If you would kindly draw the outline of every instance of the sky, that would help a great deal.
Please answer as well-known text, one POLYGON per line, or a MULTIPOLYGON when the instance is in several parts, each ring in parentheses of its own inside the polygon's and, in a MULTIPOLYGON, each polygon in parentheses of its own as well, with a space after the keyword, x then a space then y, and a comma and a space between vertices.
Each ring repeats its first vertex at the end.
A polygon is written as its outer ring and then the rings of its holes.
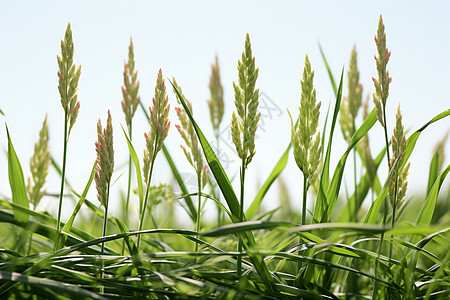
MULTIPOLYGON (((244 48, 245 34, 249 33, 259 73, 257 86, 260 90, 262 119, 257 132, 256 154, 246 173, 246 199, 252 199, 288 145, 290 138, 290 121, 286 110, 297 116, 300 97, 300 83, 306 53, 310 59, 315 74, 314 83, 321 106, 321 128, 324 123, 327 107, 335 100, 333 90, 318 45, 322 46, 335 78, 345 67, 344 96, 347 92, 346 73, 352 47, 356 46, 364 99, 374 91, 372 77, 376 76, 374 36, 381 13, 386 27, 387 46, 392 53, 388 67, 392 80, 387 107, 388 131, 392 135, 397 105, 401 105, 404 126, 413 132, 439 113, 449 108, 450 24, 448 17, 450 1, 435 1, 428 3, 421 1, 226 1, 220 2, 201 1, 0 1, 0 108, 5 114, 0 121, 7 124, 26 178, 29 174, 29 161, 43 121, 47 114, 50 134, 50 152, 61 165, 64 116, 57 88, 57 57, 67 24, 71 23, 75 48, 74 63, 82 66, 78 95, 81 106, 80 113, 69 140, 67 177, 77 191, 82 191, 89 176, 95 156, 96 124, 100 117, 105 125, 108 109, 113 117, 116 170, 113 176, 112 203, 117 203, 120 191, 126 189, 127 146, 120 128, 125 122, 121 106, 124 62, 127 57, 130 36, 133 40, 142 102, 148 107, 154 94, 157 74, 160 67, 166 80, 175 77, 185 95, 193 104, 194 116, 207 137, 214 141, 207 103, 209 96, 208 84, 214 57, 218 55, 225 100, 225 113, 222 125, 221 144, 226 155, 222 161, 228 176, 238 178, 240 164, 229 138, 229 127, 234 104, 233 81, 237 81, 237 62, 244 48)), ((450 129, 450 121, 448 117, 423 131, 411 157, 409 188, 411 194, 423 195, 426 188, 429 164, 434 146, 450 129)), ((291 152, 287 168, 282 175, 289 187, 295 208, 300 209, 303 177, 296 165, 291 152)), ((179 147, 183 141, 172 125, 166 144, 177 165, 186 178, 194 173, 179 147)), ((150 129, 142 111, 138 110, 134 119, 134 145, 141 159, 144 146, 144 133, 150 129)), ((173 183, 173 178, 164 157, 161 153, 157 158, 154 182, 173 183)), ((337 127, 332 150, 331 169, 335 166, 347 147, 337 127)), ((0 194, 10 197, 6 155, 0 155, 0 194)), ((384 134, 378 122, 370 133, 371 153, 378 153, 384 145, 384 134)), ((341 192, 353 190, 352 163, 349 159, 341 192)), ((57 193, 59 189, 58 175, 52 170, 49 174, 47 188, 48 193, 57 193)), ((180 124, 173 109, 177 105, 174 94, 168 89, 171 125, 180 124)), ((277 207, 277 186, 268 193, 263 205, 267 208, 277 207)), ((57 200, 49 198, 43 200, 41 208, 56 213, 57 200)), ((0 130, 0 146, 4 154, 7 149, 6 129, 0 130)), ((381 182, 387 173, 386 160, 379 171, 381 182)), ((87 197, 97 204, 94 185, 87 197)), ((449 164, 450 148, 447 144, 445 165, 449 164)), ((238 180, 234 180, 235 190, 239 192, 238 180)), ((117 205, 111 208, 116 215, 119 209, 117 205)), ((66 216, 71 210, 65 207, 66 216)), ((361 112, 357 122, 361 123, 361 112)))

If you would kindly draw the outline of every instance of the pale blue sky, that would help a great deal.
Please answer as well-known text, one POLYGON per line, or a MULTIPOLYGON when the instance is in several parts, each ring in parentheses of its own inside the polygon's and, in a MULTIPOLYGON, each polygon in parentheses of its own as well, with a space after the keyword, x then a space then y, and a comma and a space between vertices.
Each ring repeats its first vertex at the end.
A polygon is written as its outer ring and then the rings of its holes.
MULTIPOLYGON (((147 107, 153 95, 157 72, 161 67, 165 78, 175 77, 194 106, 194 114, 205 133, 212 138, 207 102, 210 65, 218 53, 226 104, 223 130, 228 125, 233 107, 232 81, 237 79, 236 64, 243 50, 245 34, 249 32, 259 74, 257 86, 281 110, 264 120, 264 131, 259 129, 256 144, 256 155, 246 176, 250 186, 246 190, 247 200, 254 197, 257 183, 263 182, 289 142, 290 124, 286 109, 296 114, 300 95, 300 82, 305 55, 309 55, 314 70, 318 101, 322 101, 322 121, 333 93, 318 47, 320 41, 336 77, 343 65, 348 63, 352 46, 356 44, 361 81, 365 95, 373 92, 372 76, 376 76, 374 57, 376 50, 373 38, 376 31, 379 15, 383 14, 387 36, 387 46, 393 52, 388 67, 393 78, 388 103, 388 127, 391 135, 396 108, 401 103, 405 128, 416 130, 435 115, 449 108, 450 64, 450 23, 448 16, 450 5, 449 1, 345 1, 229 1, 222 3, 202 1, 2 1, 0 12, 0 107, 6 115, 0 119, 7 122, 25 174, 29 175, 29 160, 44 117, 48 114, 51 152, 58 161, 62 161, 63 113, 57 89, 57 69, 56 55, 60 53, 60 41, 70 20, 72 26, 75 49, 74 62, 83 66, 79 87, 80 114, 72 131, 69 143, 68 178, 80 192, 85 185, 95 155, 96 123, 99 117, 105 122, 107 110, 112 112, 115 133, 116 165, 120 166, 127 161, 127 152, 120 126, 125 120, 120 106, 123 64, 127 56, 129 37, 133 36, 141 97, 147 107)), ((411 158, 410 189, 423 194, 427 181, 428 167, 434 145, 450 128, 450 120, 445 120, 432 126, 423 133, 411 158)), ((292 156, 283 175, 291 187, 291 197, 300 200, 302 176, 292 156)), ((178 145, 183 141, 172 126, 166 144, 183 172, 192 173, 178 145)), ((150 128, 139 110, 135 116, 134 138, 137 151, 140 156, 144 145, 143 133, 150 128)), ((0 156, 0 193, 9 195, 6 156, 0 156)), ((172 178, 164 158, 160 154, 155 181, 168 182, 172 178)), ((380 124, 371 133, 372 153, 380 151, 384 142, 380 124)), ((345 144, 337 127, 332 163, 333 167, 345 149, 345 144)), ((239 163, 230 150, 227 155, 235 162, 226 166, 229 177, 238 174, 239 163)), ((49 176, 48 192, 58 192, 59 183, 52 171, 49 176)), ((270 192, 267 199, 267 208, 276 206, 276 192, 270 192)), ((125 175, 113 186, 116 192, 127 185, 125 175)), ((346 179, 352 191, 352 165, 349 160, 346 179)), ((0 148, 6 149, 6 132, 0 129, 0 148)), ((177 105, 173 93, 168 91, 172 108, 177 105)), ((56 202, 44 204, 53 212, 56 208, 56 202)), ((177 124, 176 114, 171 111, 171 123, 177 124)), ((116 177, 123 173, 123 168, 114 173, 116 177)), ((91 189, 90 197, 95 198, 95 188, 91 189)), ((447 145, 445 154, 450 155, 450 149, 447 145)))

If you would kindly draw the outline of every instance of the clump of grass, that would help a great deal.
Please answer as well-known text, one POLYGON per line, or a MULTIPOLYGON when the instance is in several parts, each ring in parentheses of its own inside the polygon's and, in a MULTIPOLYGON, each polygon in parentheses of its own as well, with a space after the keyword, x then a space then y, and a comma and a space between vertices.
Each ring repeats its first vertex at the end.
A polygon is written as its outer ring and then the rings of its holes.
POLYGON ((59 248, 58 241, 59 241, 61 216, 66 168, 66 162, 67 146, 71 130, 75 123, 79 112, 80 104, 77 100, 77 95, 78 83, 81 73, 81 66, 75 67, 77 66, 73 63, 74 47, 70 22, 67 26, 64 38, 61 42, 61 56, 57 56, 59 71, 58 70, 59 83, 58 88, 61 99, 61 103, 64 110, 64 125, 63 158, 61 182, 58 210, 57 229, 58 238, 55 244, 55 250, 59 248))
MULTIPOLYGON (((8 174, 12 199, 0 195, 0 299, 58 299, 62 298, 121 299, 347 299, 448 299, 448 266, 450 262, 450 251, 448 243, 449 215, 446 195, 442 195, 442 187, 450 168, 444 161, 443 140, 434 152, 430 166, 426 198, 414 194, 422 208, 405 198, 409 160, 420 135, 432 124, 450 116, 450 110, 444 110, 406 138, 399 107, 397 112, 391 148, 383 149, 372 159, 367 136, 378 120, 386 131, 385 112, 389 79, 387 68, 384 27, 381 21, 376 41, 383 54, 376 57, 382 74, 375 81, 375 100, 378 104, 370 113, 366 101, 363 107, 363 123, 358 127, 351 112, 355 107, 350 104, 351 91, 342 106, 342 118, 348 117, 352 122, 345 122, 348 146, 334 170, 330 170, 332 139, 341 105, 344 69, 341 74, 339 88, 335 89, 336 100, 323 166, 315 159, 325 143, 324 138, 319 143, 318 118, 320 104, 316 103, 312 66, 306 58, 303 75, 298 124, 292 126, 291 141, 252 202, 245 216, 243 212, 245 171, 255 154, 255 134, 259 119, 256 83, 258 73, 247 35, 242 61, 238 62, 239 83, 234 85, 236 110, 232 120, 233 140, 242 163, 240 178, 241 195, 240 202, 227 174, 192 114, 192 104, 184 99, 178 84, 174 81, 173 87, 184 109, 176 108, 181 124, 178 129, 186 144, 184 152, 197 172, 199 201, 196 209, 173 161, 163 143, 169 131, 169 105, 161 70, 158 75, 153 104, 149 111, 150 130, 145 136, 143 179, 138 156, 124 129, 127 145, 135 167, 140 204, 139 231, 129 230, 120 218, 108 216, 111 180, 114 168, 113 131, 110 111, 105 129, 98 122, 96 147, 97 158, 83 191, 79 194, 73 186, 71 192, 77 203, 62 231, 66 233, 60 241, 57 219, 46 212, 38 212, 30 208, 23 172, 8 129, 8 174), (306 213, 303 209, 300 225, 297 221, 299 213, 291 209, 286 186, 280 181, 280 208, 265 212, 259 209, 271 185, 287 166, 291 142, 294 147, 294 159, 304 175, 304 193, 320 172, 319 184, 312 224, 306 224, 306 213), (360 154, 366 173, 356 174, 355 193, 347 202, 358 202, 359 214, 367 214, 359 223, 346 208, 340 209, 337 204, 347 158, 354 148, 360 154), (206 177, 205 158, 225 200, 219 205, 232 224, 216 226, 206 218, 202 220, 202 203, 207 198, 216 198, 215 192, 201 193, 203 181, 206 177), (156 155, 162 149, 184 194, 175 199, 171 185, 150 186, 156 155), (183 216, 169 205, 152 211, 156 204, 181 200, 179 204, 197 225, 195 231, 179 227, 183 216), (379 182, 377 170, 390 149, 389 174, 383 186, 379 182), (94 180, 103 212, 86 198, 94 180), (361 204, 366 200, 370 187, 375 195, 367 211, 361 204), (163 212, 156 220, 163 220, 164 228, 158 228, 153 216, 154 212, 163 212), (149 216, 154 221, 154 228, 142 230, 149 216), (193 239, 196 243, 195 252, 187 252, 193 239), (153 201, 146 217, 145 212, 148 198, 153 201), (78 214, 83 205, 92 214, 78 214), (103 230, 94 224, 103 217, 103 230), (383 241, 385 235, 389 237, 389 249, 383 241), (145 234, 145 247, 139 242, 145 234), (239 244, 236 252, 236 235, 239 244), (24 247, 29 240, 27 252, 24 247)), ((48 164, 47 131, 45 120, 31 168, 34 187, 45 181, 44 166, 48 164)), ((63 81, 60 85, 72 86, 66 121, 68 135, 78 111, 74 89, 75 81, 63 81)), ((352 54, 349 75, 352 83, 349 87, 359 94, 356 63, 352 54)), ((78 74, 72 61, 67 74, 78 74)), ((74 46, 64 42, 64 55, 74 46)), ((130 68, 129 82, 137 85, 130 68)), ((41 186, 36 193, 40 196, 43 190, 41 186)), ((68 78, 63 71, 59 78, 68 78)))

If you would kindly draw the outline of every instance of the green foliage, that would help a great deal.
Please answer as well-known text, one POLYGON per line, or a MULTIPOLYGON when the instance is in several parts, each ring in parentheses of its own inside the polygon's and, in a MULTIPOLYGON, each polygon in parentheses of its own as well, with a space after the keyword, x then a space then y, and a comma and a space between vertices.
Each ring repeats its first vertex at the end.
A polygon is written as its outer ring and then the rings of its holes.
MULTIPOLYGON (((52 164, 68 191, 65 197, 75 199, 76 204, 67 223, 60 222, 61 201, 57 219, 48 212, 28 208, 31 202, 35 207, 41 197, 62 197, 63 189, 60 194, 48 194, 42 189, 50 159, 47 144, 49 130, 44 122, 31 164, 32 188, 26 188, 23 171, 7 126, 8 170, 11 199, 0 193, 0 298, 5 299, 331 299, 445 299, 449 297, 450 262, 448 197, 443 193, 450 166, 444 162, 444 140, 438 144, 431 159, 427 191, 413 196, 405 194, 408 162, 422 133, 433 124, 450 116, 450 110, 444 110, 407 137, 404 131, 401 113, 398 109, 391 146, 387 143, 373 159, 367 138, 378 119, 386 130, 385 107, 390 79, 386 67, 389 56, 385 43, 384 26, 381 17, 376 40, 378 49, 375 99, 379 104, 372 108, 365 107, 361 126, 354 124, 362 98, 354 50, 349 69, 349 95, 343 99, 344 69, 337 87, 321 49, 335 93, 334 108, 322 132, 329 131, 327 139, 318 137, 320 103, 316 103, 311 66, 306 57, 298 122, 292 124, 293 137, 265 180, 245 214, 243 210, 244 173, 255 152, 255 134, 260 114, 257 110, 259 93, 255 86, 257 75, 248 34, 242 59, 238 64, 239 84, 234 84, 236 111, 232 122, 233 139, 242 162, 240 203, 229 177, 192 113, 192 104, 187 101, 174 80, 172 87, 181 107, 177 109, 181 125, 179 130, 190 152, 188 158, 197 171, 205 171, 204 158, 211 173, 202 175, 220 190, 221 198, 211 191, 190 193, 164 142, 169 126, 169 105, 161 70, 158 75, 152 109, 143 109, 150 125, 145 153, 143 177, 139 158, 131 141, 131 118, 140 103, 131 43, 124 75, 125 83, 124 103, 133 98, 133 104, 124 110, 129 131, 122 128, 128 147, 128 154, 135 171, 136 190, 130 194, 130 204, 139 201, 139 227, 136 231, 136 214, 131 208, 123 219, 108 215, 108 195, 114 168, 114 152, 112 148, 112 121, 109 112, 106 128, 98 124, 97 160, 86 168, 86 183, 81 194, 68 184, 64 174, 67 137, 77 113, 76 86, 78 72, 73 63, 73 44, 69 25, 62 46, 59 89, 66 114, 63 169, 53 159, 52 164), (314 204, 311 224, 299 224, 300 214, 294 210, 286 185, 280 180, 280 208, 266 212, 261 208, 269 190, 287 167, 292 145, 296 162, 307 178, 319 177, 317 194, 310 194, 314 204), (161 148, 181 190, 180 196, 166 183, 151 186, 151 174, 156 154, 161 148), (355 193, 344 198, 341 188, 347 160, 352 151, 361 158, 362 167, 355 181, 355 193), (332 167, 332 142, 339 115, 353 125, 346 128, 347 149, 341 154, 336 166, 332 167), (208 217, 199 222, 203 207, 199 201, 196 209, 192 201, 193 196, 214 201, 227 217, 219 227, 208 217), (94 179, 104 211, 87 198, 94 179), (377 171, 386 155, 389 159, 389 174, 377 171), (349 205, 358 210, 361 224, 353 218, 349 205), (191 230, 192 224, 182 222, 186 214, 196 226, 196 230, 191 230), (315 166, 323 152, 324 162, 315 166), (142 230, 151 221, 155 227, 142 230), (390 199, 393 210, 386 209, 390 199)), ((214 131, 219 127, 223 100, 217 62, 212 68, 210 105, 214 102, 214 131)))

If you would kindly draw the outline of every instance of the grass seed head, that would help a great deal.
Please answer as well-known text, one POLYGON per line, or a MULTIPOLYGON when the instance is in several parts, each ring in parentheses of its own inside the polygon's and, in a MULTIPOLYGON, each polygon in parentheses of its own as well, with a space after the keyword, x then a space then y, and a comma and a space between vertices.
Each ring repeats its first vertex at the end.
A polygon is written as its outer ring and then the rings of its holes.
POLYGON ((211 97, 208 101, 208 104, 210 112, 210 116, 213 127, 217 139, 220 124, 222 120, 224 112, 223 87, 220 81, 220 74, 217 54, 215 58, 215 63, 211 67, 211 74, 209 86, 211 97))
POLYGON ((303 77, 301 81, 301 96, 299 110, 299 118, 297 127, 294 128, 291 140, 294 150, 294 157, 298 166, 308 180, 310 185, 313 185, 316 178, 318 176, 321 153, 320 132, 316 133, 318 126, 321 102, 316 103, 316 92, 313 86, 314 71, 312 71, 310 62, 308 56, 306 55, 305 60, 305 64, 303 72, 303 77))
POLYGON ((121 103, 123 111, 125 115, 126 121, 128 128, 130 128, 133 117, 140 102, 140 96, 138 95, 139 87, 139 82, 137 79, 137 70, 135 70, 134 51, 132 40, 130 37, 130 42, 128 56, 128 61, 125 63, 123 75, 124 75, 124 84, 122 88, 123 99, 121 103))
POLYGON ((100 118, 97 124, 97 141, 95 144, 97 155, 97 166, 94 178, 96 183, 97 195, 98 199, 105 208, 108 206, 108 188, 110 183, 114 168, 114 161, 113 138, 112 120, 111 115, 109 110, 108 113, 107 125, 103 130, 100 118))
POLYGON ((383 113, 381 110, 385 108, 387 99, 389 94, 389 85, 393 79, 389 75, 389 71, 387 68, 387 66, 391 53, 386 46, 386 39, 385 28, 382 17, 380 14, 377 33, 374 38, 377 48, 378 56, 375 56, 376 63, 378 75, 378 78, 372 78, 375 88, 375 92, 373 95, 373 101, 375 105, 377 112, 377 117, 384 128, 385 125, 382 117, 383 113))
POLYGON ((29 196, 30 202, 34 208, 38 205, 41 199, 45 195, 45 191, 46 190, 42 189, 45 183, 48 172, 48 167, 51 161, 51 159, 48 145, 49 137, 48 132, 47 117, 45 117, 42 127, 39 134, 39 139, 34 148, 34 153, 30 161, 30 165, 31 177, 28 178, 27 191, 29 196))
POLYGON ((255 67, 255 58, 252 54, 250 39, 247 32, 245 44, 245 49, 240 60, 238 62, 238 84, 233 83, 235 94, 235 103, 237 115, 233 112, 231 125, 232 139, 240 158, 245 161, 245 167, 250 163, 255 153, 255 136, 258 124, 261 114, 258 110, 259 102, 259 89, 255 88, 256 82, 258 75, 259 69, 255 67))
MULTIPOLYGON (((182 145, 180 145, 188 161, 194 168, 198 177, 202 180, 202 174, 204 166, 202 149, 200 147, 197 136, 195 132, 194 127, 187 114, 183 107, 176 107, 175 110, 180 121, 181 125, 177 125, 175 126, 178 131, 185 142, 187 148, 182 145)), ((181 87, 176 82, 175 78, 173 78, 173 83, 176 88, 185 101, 192 115, 193 113, 192 103, 186 99, 187 98, 183 95, 181 87)), ((178 94, 174 90, 178 103, 181 104, 178 94)))
POLYGON ((404 128, 402 124, 402 117, 400 108, 399 104, 396 116, 396 124, 392 138, 392 145, 393 155, 389 163, 389 169, 391 173, 392 171, 389 181, 389 195, 391 204, 393 208, 397 210, 401 207, 404 198, 406 194, 407 186, 407 177, 409 169, 409 163, 401 170, 400 168, 403 163, 403 161, 406 149, 406 139, 404 135, 404 128))
POLYGON ((152 107, 149 107, 150 115, 149 114, 150 122, 150 132, 144 134, 146 141, 146 147, 144 151, 144 165, 143 169, 144 175, 144 181, 147 183, 150 166, 155 157, 162 147, 165 139, 168 135, 168 132, 170 127, 170 123, 168 118, 170 109, 166 88, 161 69, 160 69, 158 73, 155 89, 155 95, 153 99, 152 107))
POLYGON ((59 69, 58 73, 59 81, 58 89, 61 97, 61 103, 68 119, 69 129, 69 135, 79 113, 80 104, 77 100, 78 83, 81 73, 81 66, 76 67, 73 61, 74 47, 71 28, 69 23, 66 29, 65 35, 63 40, 61 40, 61 56, 58 55, 57 58, 59 69))

